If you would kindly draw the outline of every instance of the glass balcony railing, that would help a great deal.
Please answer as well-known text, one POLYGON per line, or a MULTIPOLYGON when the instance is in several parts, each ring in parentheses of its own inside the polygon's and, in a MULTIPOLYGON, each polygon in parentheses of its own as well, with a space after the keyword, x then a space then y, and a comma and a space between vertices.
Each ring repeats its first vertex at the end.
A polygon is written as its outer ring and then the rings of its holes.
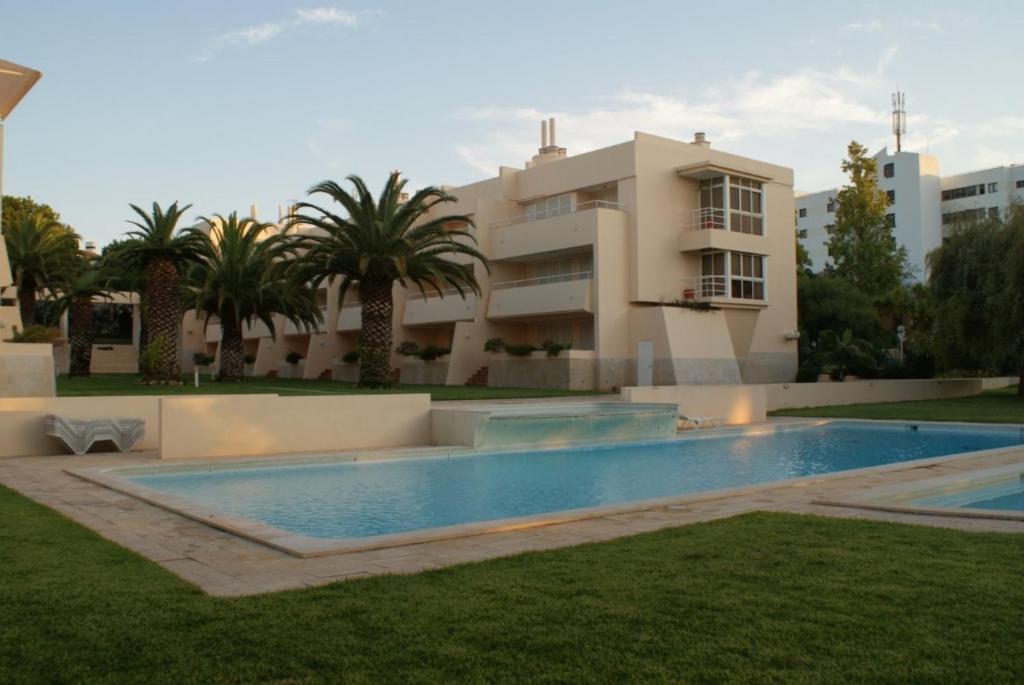
POLYGON ((525 287, 582 280, 588 280, 592 278, 592 271, 582 271, 573 273, 552 275, 525 279, 501 282, 492 284, 492 290, 499 290, 525 287))
POLYGON ((625 207, 621 203, 601 200, 594 200, 573 205, 569 207, 560 207, 547 210, 541 210, 496 221, 489 224, 494 228, 530 222, 599 208, 621 210, 625 207))

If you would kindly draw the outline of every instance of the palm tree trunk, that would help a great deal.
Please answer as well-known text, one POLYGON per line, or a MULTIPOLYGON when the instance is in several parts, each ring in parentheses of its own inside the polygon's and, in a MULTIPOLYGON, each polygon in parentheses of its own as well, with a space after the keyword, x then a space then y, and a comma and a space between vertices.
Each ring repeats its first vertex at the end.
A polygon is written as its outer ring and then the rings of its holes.
POLYGON ((35 323, 34 311, 36 298, 36 285, 33 279, 26 277, 18 289, 18 298, 23 331, 35 323))
POLYGON ((147 348, 157 344, 156 352, 144 372, 144 382, 173 383, 181 383, 180 366, 178 360, 178 348, 180 341, 181 310, 179 298, 179 276, 176 266, 170 258, 156 258, 147 267, 147 304, 149 319, 147 348))
POLYGON ((72 303, 69 319, 70 356, 69 377, 88 377, 90 373, 91 357, 94 335, 94 315, 93 304, 90 297, 77 297, 72 303))
POLYGON ((360 356, 359 387, 378 388, 392 386, 390 363, 392 342, 393 310, 392 283, 388 282, 377 284, 360 283, 362 325, 361 330, 361 341, 363 348, 360 356))
POLYGON ((222 336, 220 350, 220 362, 219 381, 239 381, 243 380, 244 362, 244 356, 243 341, 240 324, 235 318, 233 314, 221 317, 222 336))

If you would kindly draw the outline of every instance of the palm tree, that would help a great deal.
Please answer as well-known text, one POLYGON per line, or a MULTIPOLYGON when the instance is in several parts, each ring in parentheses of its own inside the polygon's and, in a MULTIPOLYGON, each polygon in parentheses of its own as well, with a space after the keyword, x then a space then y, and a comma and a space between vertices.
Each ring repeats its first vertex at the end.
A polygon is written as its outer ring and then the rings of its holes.
POLYGON ((55 289, 56 303, 59 312, 69 311, 70 362, 68 377, 89 377, 91 356, 94 337, 94 299, 99 298, 109 299, 111 291, 108 286, 108 278, 100 260, 80 253, 72 267, 68 269, 63 280, 55 289))
POLYGON ((79 236, 66 226, 38 212, 21 218, 5 228, 3 232, 18 298, 23 326, 27 327, 35 322, 34 309, 38 291, 53 284, 77 254, 79 236))
POLYGON ((178 207, 177 201, 164 210, 155 201, 149 214, 136 205, 129 205, 142 221, 128 220, 139 229, 129 232, 127 237, 136 239, 119 252, 124 258, 144 269, 145 275, 144 316, 148 332, 148 344, 143 356, 143 383, 180 383, 179 347, 182 314, 180 292, 180 273, 185 265, 196 260, 202 247, 202 237, 190 231, 175 232, 179 219, 191 206, 178 207))
POLYGON ((435 216, 432 210, 439 205, 455 202, 456 198, 439 188, 427 186, 405 201, 401 200, 406 181, 393 171, 376 202, 361 177, 353 175, 347 178, 356 191, 351 194, 334 181, 325 181, 311 188, 307 194, 322 193, 342 206, 344 216, 307 202, 298 203, 289 220, 291 226, 308 226, 318 229, 305 237, 304 244, 308 249, 301 261, 310 279, 317 284, 325 280, 341 279, 340 296, 342 300, 351 287, 357 287, 361 303, 362 325, 359 385, 363 387, 383 387, 391 385, 390 361, 393 311, 392 289, 396 281, 404 287, 416 286, 421 292, 432 289, 443 295, 442 289, 453 288, 464 298, 466 291, 480 293, 473 266, 452 262, 449 258, 459 253, 480 261, 489 271, 489 262, 475 247, 476 240, 466 228, 475 225, 469 215, 435 216), (312 210, 316 215, 302 214, 302 210, 312 210))
POLYGON ((194 304, 195 309, 206 314, 207 322, 211 316, 219 317, 222 331, 219 378, 223 381, 242 380, 244 365, 242 326, 261 320, 275 337, 274 315, 282 315, 292 322, 309 330, 323 320, 314 293, 296 267, 295 254, 297 243, 291 237, 281 233, 267 233, 272 227, 250 218, 240 219, 234 212, 226 218, 218 214, 211 219, 202 219, 211 227, 208 235, 197 229, 190 229, 191 233, 201 237, 200 261, 190 270, 186 285, 187 296, 194 304))

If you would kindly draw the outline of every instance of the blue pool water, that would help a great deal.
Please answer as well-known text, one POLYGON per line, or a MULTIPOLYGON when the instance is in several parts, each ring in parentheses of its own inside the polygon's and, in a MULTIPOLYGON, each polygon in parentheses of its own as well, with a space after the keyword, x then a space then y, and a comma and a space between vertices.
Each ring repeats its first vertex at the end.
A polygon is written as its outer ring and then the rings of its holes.
POLYGON ((235 516, 254 520, 294 533, 321 538, 357 538, 654 499, 662 497, 734 487, 1024 443, 1020 430, 958 430, 939 428, 833 423, 756 435, 699 436, 649 443, 619 444, 527 452, 481 453, 455 456, 215 470, 205 469, 128 477, 133 482, 235 516))

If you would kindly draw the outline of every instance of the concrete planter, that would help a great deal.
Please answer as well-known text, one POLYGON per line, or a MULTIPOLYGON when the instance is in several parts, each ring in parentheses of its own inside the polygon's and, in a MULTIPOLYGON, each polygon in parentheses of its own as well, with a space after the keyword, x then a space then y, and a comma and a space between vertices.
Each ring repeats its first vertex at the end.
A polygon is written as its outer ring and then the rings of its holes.
POLYGON ((283 362, 278 366, 278 377, 288 379, 301 379, 303 376, 305 365, 305 360, 300 360, 298 363, 294 364, 283 362))
POLYGON ((244 364, 243 371, 243 375, 247 377, 253 376, 255 371, 255 364, 244 364))
POLYGON ((354 383, 358 382, 359 368, 359 363, 346 363, 342 362, 334 365, 333 370, 333 380, 354 383))
POLYGON ((518 357, 503 353, 492 353, 488 373, 488 387, 511 387, 591 390, 594 386, 595 359, 593 351, 585 350, 565 350, 555 357, 549 357, 545 351, 537 351, 526 357, 518 357))
POLYGON ((450 361, 447 354, 434 360, 426 361, 413 357, 407 357, 401 360, 399 366, 401 370, 401 384, 438 385, 446 385, 450 361))

